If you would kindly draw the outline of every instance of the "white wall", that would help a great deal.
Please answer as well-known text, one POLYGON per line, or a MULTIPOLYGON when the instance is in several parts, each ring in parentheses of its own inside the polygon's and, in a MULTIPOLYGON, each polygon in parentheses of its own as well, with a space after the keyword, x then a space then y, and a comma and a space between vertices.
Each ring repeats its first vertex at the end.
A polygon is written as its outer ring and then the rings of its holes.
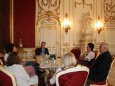
MULTIPOLYGON (((108 16, 104 14, 107 13, 103 10, 105 10, 104 6, 106 2, 107 3, 110 4, 111 0, 84 0, 86 2, 84 3, 83 4, 83 0, 64 0, 60 0, 60 4, 59 5, 59 0, 57 0, 57 5, 59 7, 56 11, 54 10, 55 8, 50 6, 51 15, 50 16, 50 17, 54 16, 52 14, 54 14, 55 18, 54 17, 51 19, 56 19, 56 21, 59 21, 59 24, 56 24, 54 25, 56 30, 52 29, 52 30, 48 32, 47 27, 45 32, 39 30, 41 30, 41 26, 40 21, 44 18, 48 18, 48 14, 44 15, 48 10, 49 9, 48 6, 44 6, 43 9, 39 8, 39 5, 36 10, 40 13, 36 15, 39 17, 37 17, 36 40, 36 47, 39 46, 41 41, 46 41, 47 45, 48 43, 47 47, 51 50, 55 49, 55 53, 58 53, 58 56, 62 56, 65 53, 69 51, 74 47, 79 47, 80 45, 81 33, 84 23, 83 24, 83 19, 87 12, 89 12, 92 19, 92 21, 91 25, 94 33, 94 37, 96 40, 96 44, 98 45, 102 42, 104 41, 110 44, 110 50, 112 54, 115 54, 115 38, 114 40, 115 34, 115 26, 111 27, 111 25, 107 26, 104 26, 105 29, 99 34, 97 33, 97 29, 95 28, 95 24, 98 20, 98 15, 104 24, 105 20, 105 18, 108 16), (65 17, 66 12, 68 15, 68 20, 70 21, 71 25, 71 29, 69 30, 67 34, 65 33, 63 23, 66 18, 65 17), (56 46, 54 49, 52 46, 52 45, 56 46), (50 37, 52 36, 53 36, 51 40, 50 37), (42 37, 44 36, 45 38, 42 37), (55 35, 56 34, 58 35, 55 35)), ((115 5, 115 1, 113 0, 112 4, 115 5)), ((56 1, 56 0, 52 0, 52 4, 56 1)), ((39 1, 40 4, 41 2, 41 0, 37 0, 39 1)), ((114 16, 115 16, 113 13, 111 14, 114 16)), ((45 0, 46 2, 49 0, 45 0)), ((105 22, 109 22, 111 21, 107 21, 105 22)), ((46 25, 45 23, 42 25, 46 25)), ((113 18, 112 22, 114 20, 113 18)), ((50 27, 50 26, 51 25, 47 26, 50 27)))

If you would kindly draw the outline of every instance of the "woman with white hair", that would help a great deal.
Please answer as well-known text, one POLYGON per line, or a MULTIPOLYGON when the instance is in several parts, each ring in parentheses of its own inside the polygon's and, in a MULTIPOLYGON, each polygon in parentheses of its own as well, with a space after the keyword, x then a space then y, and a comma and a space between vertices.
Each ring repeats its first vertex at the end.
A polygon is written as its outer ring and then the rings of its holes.
POLYGON ((56 73, 57 73, 65 69, 70 68, 76 66, 77 62, 77 61, 73 53, 69 52, 70 53, 66 53, 63 57, 64 69, 58 68, 56 71, 56 72, 50 80, 50 85, 52 85, 56 83, 56 73))
POLYGON ((56 86, 60 86, 61 85, 62 86, 69 86, 66 84, 71 84, 71 86, 79 86, 78 82, 79 83, 79 81, 75 78, 80 76, 79 80, 80 79, 84 79, 85 80, 81 80, 84 82, 80 82, 82 85, 84 83, 87 76, 87 75, 82 77, 82 76, 77 73, 79 71, 83 71, 81 70, 85 71, 85 69, 88 69, 89 72, 89 69, 83 66, 79 65, 77 65, 77 61, 74 55, 72 54, 74 53, 68 52, 70 53, 66 53, 63 57, 64 67, 63 69, 59 68, 58 68, 56 72, 50 80, 50 84, 51 86, 55 84, 56 84, 56 86), (61 78, 65 80, 61 80, 61 82, 59 80, 58 82, 58 77, 62 75, 65 74, 70 74, 61 78), (59 85, 59 81, 60 83, 60 85, 59 85))
POLYGON ((63 60, 65 68, 70 67, 74 67, 76 65, 77 61, 73 53, 69 52, 70 53, 66 53, 63 57, 63 60))

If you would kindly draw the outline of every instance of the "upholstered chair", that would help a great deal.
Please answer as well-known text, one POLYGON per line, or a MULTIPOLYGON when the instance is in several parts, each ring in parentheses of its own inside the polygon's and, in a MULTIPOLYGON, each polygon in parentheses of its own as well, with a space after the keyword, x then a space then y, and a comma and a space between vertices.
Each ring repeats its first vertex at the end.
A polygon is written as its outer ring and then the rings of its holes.
POLYGON ((16 80, 14 75, 9 71, 2 66, 1 64, 2 64, 0 60, 0 86, 17 86, 16 80))
POLYGON ((112 68, 113 70, 113 65, 115 65, 115 60, 113 60, 111 64, 111 66, 106 80, 101 82, 93 82, 93 80, 90 84, 90 86, 112 86, 110 85, 109 85, 108 81, 113 82, 115 81, 109 80, 112 78, 109 78, 113 76, 114 75, 111 76, 112 73, 113 75, 112 70, 113 72, 112 68))
POLYGON ((80 48, 75 48, 70 51, 74 54, 74 55, 76 58, 77 59, 81 58, 80 57, 81 52, 80 48))
POLYGON ((71 68, 66 69, 56 74, 56 86, 85 86, 85 84, 87 77, 89 73, 89 69, 85 66, 78 65, 78 66, 71 68))

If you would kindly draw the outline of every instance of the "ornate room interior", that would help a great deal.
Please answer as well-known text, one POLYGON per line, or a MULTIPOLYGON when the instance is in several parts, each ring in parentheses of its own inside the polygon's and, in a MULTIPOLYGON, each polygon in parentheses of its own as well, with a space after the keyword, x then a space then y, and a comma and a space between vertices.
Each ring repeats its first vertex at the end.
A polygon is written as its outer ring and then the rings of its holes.
POLYGON ((24 50, 30 51, 35 49, 35 48, 39 47, 41 42, 44 41, 46 42, 46 46, 51 54, 56 54, 57 56, 61 56, 65 53, 69 51, 73 48, 76 47, 80 47, 82 51, 82 53, 85 49, 88 42, 93 42, 95 45, 95 49, 98 49, 101 42, 105 42, 109 43, 110 49, 111 54, 114 55, 115 53, 115 40, 113 39, 115 31, 115 14, 114 10, 115 2, 114 0, 79 0, 28 0, 11 0, 7 1, 3 0, 0 0, 1 2, 1 11, 0 9, 1 21, 0 19, 1 24, 0 29, 1 29, 0 33, 1 35, 0 42, 0 49, 2 50, 8 42, 12 42, 18 46, 19 44, 20 38, 22 42, 24 50))
POLYGON ((81 51, 81 56, 86 50, 86 48, 88 43, 92 43, 95 45, 94 49, 95 51, 99 49, 99 45, 103 42, 105 42, 109 44, 109 51, 114 58, 115 54, 115 38, 114 40, 115 34, 115 0, 0 0, 0 57, 3 57, 4 53, 5 46, 10 42, 15 44, 18 48, 20 52, 23 56, 23 58, 27 56, 24 55, 26 53, 28 56, 28 58, 34 55, 35 49, 41 46, 41 42, 46 42, 46 46, 49 50, 49 54, 54 55, 57 57, 61 57, 66 53, 70 51, 75 48, 79 48, 81 51))

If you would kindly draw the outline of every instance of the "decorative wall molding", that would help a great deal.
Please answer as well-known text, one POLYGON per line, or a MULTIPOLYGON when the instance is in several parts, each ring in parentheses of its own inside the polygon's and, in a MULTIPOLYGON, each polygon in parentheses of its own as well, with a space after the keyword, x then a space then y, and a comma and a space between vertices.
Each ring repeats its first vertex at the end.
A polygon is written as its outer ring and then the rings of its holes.
POLYGON ((114 30, 115 30, 115 22, 108 22, 105 24, 106 30, 111 30, 109 29, 114 30))
POLYGON ((50 21, 46 19, 42 19, 40 22, 40 28, 45 29, 55 29, 56 31, 57 27, 56 25, 58 24, 57 20, 53 19, 50 20, 50 21))
POLYGON ((38 8, 37 17, 37 29, 36 36, 38 37, 37 39, 37 43, 40 45, 41 42, 44 41, 46 42, 49 50, 50 54, 53 53, 57 54, 58 57, 60 53, 59 52, 60 48, 60 44, 57 43, 60 43, 60 38, 59 40, 60 36, 60 32, 59 34, 61 26, 60 17, 60 4, 61 0, 37 0, 37 5, 38 3, 37 8, 38 8), (48 39, 52 40, 52 42, 48 40, 48 39), (51 47, 54 46, 56 47, 51 47))
POLYGON ((38 0, 38 4, 39 6, 42 10, 39 11, 40 13, 44 11, 55 11, 58 15, 59 13, 58 9, 60 8, 60 0, 54 0, 56 1, 52 0, 38 0), (46 8, 48 9, 45 9, 46 8))
POLYGON ((38 20, 40 20, 44 18, 48 18, 49 21, 51 18, 54 18, 58 20, 59 21, 60 7, 60 1, 62 0, 38 0, 38 20))
POLYGON ((70 43, 65 42, 64 44, 63 42, 63 46, 70 46, 70 43))
POLYGON ((113 4, 114 0, 104 0, 103 4, 104 12, 104 16, 105 22, 115 22, 115 4, 114 2, 113 4))
POLYGON ((76 5, 81 5, 82 3, 83 7, 83 9, 85 5, 90 7, 92 11, 92 4, 90 2, 90 4, 85 2, 85 0, 82 0, 82 2, 75 1, 74 4, 74 5, 76 9, 76 5))
POLYGON ((109 45, 109 50, 112 55, 115 55, 115 45, 109 45))

